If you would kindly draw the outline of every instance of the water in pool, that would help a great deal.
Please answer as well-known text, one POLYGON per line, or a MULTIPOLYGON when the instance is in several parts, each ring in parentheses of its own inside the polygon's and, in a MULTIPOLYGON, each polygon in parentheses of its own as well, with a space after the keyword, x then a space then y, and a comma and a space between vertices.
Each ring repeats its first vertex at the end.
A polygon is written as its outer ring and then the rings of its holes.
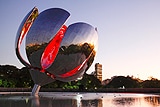
POLYGON ((160 97, 159 95, 149 94, 142 94, 122 93, 91 93, 65 92, 41 92, 40 91, 39 96, 31 96, 30 93, 0 93, 0 107, 160 107, 160 97))

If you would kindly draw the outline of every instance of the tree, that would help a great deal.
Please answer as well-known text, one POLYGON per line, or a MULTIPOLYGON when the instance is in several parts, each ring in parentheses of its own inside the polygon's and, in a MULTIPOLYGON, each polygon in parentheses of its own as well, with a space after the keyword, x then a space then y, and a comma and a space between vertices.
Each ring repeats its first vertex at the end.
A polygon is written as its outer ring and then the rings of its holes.
POLYGON ((17 87, 32 87, 34 83, 33 82, 30 75, 29 71, 27 67, 23 67, 22 69, 18 69, 17 67, 10 65, 0 65, 0 78, 1 84, 0 82, 0 87, 14 87, 12 88, 17 87))
POLYGON ((152 77, 152 78, 149 79, 151 80, 146 80, 142 82, 142 87, 145 88, 160 88, 160 80, 157 79, 152 77))
POLYGON ((117 76, 119 77, 115 77, 110 83, 105 86, 105 87, 110 88, 118 88, 122 87, 129 88, 139 88, 140 86, 138 80, 132 79, 134 78, 127 76, 128 77, 121 76, 117 76))
POLYGON ((93 75, 89 75, 85 73, 83 76, 82 80, 78 80, 80 81, 80 85, 83 85, 85 89, 90 89, 101 88, 101 84, 100 80, 99 80, 93 75))
POLYGON ((0 68, 0 77, 1 83, 0 87, 14 87, 12 88, 16 87, 17 80, 15 79, 19 76, 15 76, 19 73, 16 72, 18 72, 18 68, 14 67, 16 66, 6 65, 1 65, 0 68))

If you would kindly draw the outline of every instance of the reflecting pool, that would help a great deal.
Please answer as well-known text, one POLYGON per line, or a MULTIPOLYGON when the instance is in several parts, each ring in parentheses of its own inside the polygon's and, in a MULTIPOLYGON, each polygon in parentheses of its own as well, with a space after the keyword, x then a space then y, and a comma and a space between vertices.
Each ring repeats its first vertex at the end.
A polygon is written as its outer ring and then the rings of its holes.
POLYGON ((30 93, 13 93, 15 92, 10 93, 0 92, 0 107, 160 107, 160 95, 146 94, 142 94, 122 93, 87 93, 69 92, 41 92, 40 91, 39 96, 30 96, 30 93))

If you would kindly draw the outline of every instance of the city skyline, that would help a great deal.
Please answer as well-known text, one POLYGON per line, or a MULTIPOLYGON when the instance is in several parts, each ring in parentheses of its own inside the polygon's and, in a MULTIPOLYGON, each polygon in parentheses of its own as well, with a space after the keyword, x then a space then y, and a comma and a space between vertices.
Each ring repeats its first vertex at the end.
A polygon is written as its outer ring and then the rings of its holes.
MULTIPOLYGON (((0 41, 0 51, 1 49, 0 58, 0 64, 4 65, 8 64, 17 66, 19 68, 24 67, 17 58, 15 54, 15 39, 18 28, 22 20, 29 11, 34 7, 38 7, 40 13, 41 12, 49 8, 63 8, 71 13, 71 17, 67 20, 66 25, 77 22, 86 22, 94 26, 98 31, 99 39, 98 50, 94 61, 91 67, 86 73, 90 73, 94 71, 94 67, 95 63, 99 63, 103 65, 102 71, 103 79, 110 78, 116 75, 128 76, 127 75, 136 77, 144 80, 151 76, 160 79, 160 31, 160 13, 159 15, 160 7, 160 0, 154 0, 153 1, 147 0, 133 0, 135 1, 121 0, 122 1, 117 0, 109 1, 110 0, 94 1, 88 0, 90 1, 81 0, 83 1, 76 1, 72 0, 68 1, 59 1, 51 0, 45 1, 41 0, 37 1, 25 1, 17 0, 15 1, 0 1, 0 7, 1 17, 0 24, 1 22, 0 31, 1 38, 0 41)), ((24 50, 21 51, 25 54, 24 50)))

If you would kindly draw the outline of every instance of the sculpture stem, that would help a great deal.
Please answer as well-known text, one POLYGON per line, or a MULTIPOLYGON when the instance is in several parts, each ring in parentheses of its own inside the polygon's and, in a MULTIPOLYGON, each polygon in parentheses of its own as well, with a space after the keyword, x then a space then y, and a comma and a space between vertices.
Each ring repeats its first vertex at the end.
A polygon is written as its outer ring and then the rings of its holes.
POLYGON ((33 96, 37 96, 39 92, 41 86, 37 84, 35 84, 32 90, 31 96, 32 95, 33 96))

